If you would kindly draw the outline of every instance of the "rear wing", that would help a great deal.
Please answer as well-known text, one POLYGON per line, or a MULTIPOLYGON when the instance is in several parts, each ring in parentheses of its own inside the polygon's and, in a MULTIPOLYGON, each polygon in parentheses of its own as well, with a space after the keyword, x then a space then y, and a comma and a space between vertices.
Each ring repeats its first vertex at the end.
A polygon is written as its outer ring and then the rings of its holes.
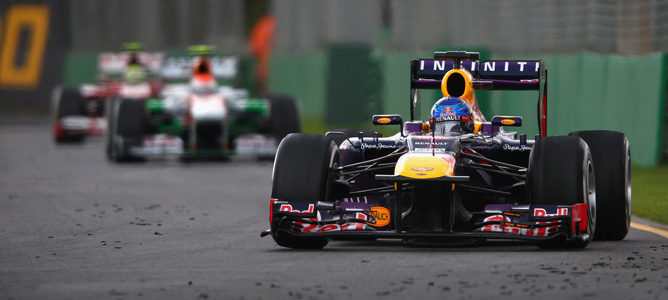
MULTIPOLYGON (((193 61, 197 57, 189 56, 185 56, 181 57, 168 57, 164 62, 160 73, 163 78, 171 80, 188 79, 192 76, 192 71, 193 61)), ((236 57, 226 56, 210 56, 209 59, 211 63, 212 72, 214 77, 220 79, 234 79, 237 75, 237 70, 238 60, 236 57)))
MULTIPOLYGON (((127 68, 130 57, 130 54, 126 52, 105 52, 98 55, 98 71, 105 75, 120 75, 124 74, 127 68)), ((157 74, 161 71, 162 62, 164 58, 164 53, 154 52, 138 52, 139 63, 145 67, 148 72, 157 74)))
POLYGON ((539 92, 538 105, 538 123, 541 136, 547 136, 547 71, 542 60, 497 60, 479 61, 479 54, 475 52, 449 51, 447 52, 434 52, 434 59, 419 59, 411 60, 411 80, 410 84, 411 90, 411 120, 414 120, 414 108, 417 103, 417 91, 421 89, 440 89, 442 79, 446 73, 454 68, 462 68, 468 70, 473 75, 473 88, 481 90, 535 90, 539 92))

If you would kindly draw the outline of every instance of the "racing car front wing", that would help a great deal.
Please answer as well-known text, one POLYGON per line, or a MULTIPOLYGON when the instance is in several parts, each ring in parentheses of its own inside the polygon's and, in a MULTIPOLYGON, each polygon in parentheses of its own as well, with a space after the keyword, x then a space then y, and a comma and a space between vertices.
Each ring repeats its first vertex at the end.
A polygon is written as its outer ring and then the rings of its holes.
POLYGON ((107 125, 106 118, 102 117, 72 116, 66 116, 61 119, 56 121, 55 127, 55 131, 56 136, 103 136, 107 129, 107 125))
POLYGON ((179 156, 193 158, 201 157, 203 158, 228 157, 233 155, 241 157, 274 157, 277 148, 275 138, 257 134, 248 134, 237 137, 235 141, 236 145, 236 149, 208 149, 184 150, 183 144, 183 140, 179 137, 166 134, 157 134, 145 137, 140 145, 128 147, 129 152, 134 156, 149 158, 157 158, 169 156, 179 156))
POLYGON ((340 201, 311 203, 282 201, 275 199, 270 200, 270 219, 271 229, 262 232, 261 236, 282 232, 290 235, 306 237, 311 236, 333 237, 348 236, 360 236, 378 238, 405 239, 416 238, 424 239, 437 238, 448 238, 542 240, 562 237, 568 240, 577 239, 586 240, 590 238, 587 234, 587 204, 563 205, 518 205, 498 204, 486 205, 484 212, 474 212, 468 227, 471 230, 425 231, 406 230, 396 221, 401 222, 401 217, 395 219, 393 209, 379 204, 340 201))

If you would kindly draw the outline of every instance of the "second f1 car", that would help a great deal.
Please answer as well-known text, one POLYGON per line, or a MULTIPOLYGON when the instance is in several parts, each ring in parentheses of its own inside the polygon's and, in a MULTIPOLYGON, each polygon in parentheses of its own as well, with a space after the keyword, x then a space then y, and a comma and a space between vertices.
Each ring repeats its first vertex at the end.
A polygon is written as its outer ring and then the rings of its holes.
POLYGON ((118 98, 113 101, 108 115, 107 154, 112 161, 134 161, 156 156, 177 155, 183 160, 189 160, 195 158, 227 158, 233 155, 250 155, 262 158, 273 158, 279 141, 289 133, 300 132, 300 119, 296 99, 284 96, 271 96, 264 98, 250 98, 246 90, 218 85, 215 76, 217 64, 212 63, 211 50, 205 48, 197 53, 185 70, 193 72, 189 84, 168 84, 164 86, 159 97, 142 99, 126 98, 118 98))

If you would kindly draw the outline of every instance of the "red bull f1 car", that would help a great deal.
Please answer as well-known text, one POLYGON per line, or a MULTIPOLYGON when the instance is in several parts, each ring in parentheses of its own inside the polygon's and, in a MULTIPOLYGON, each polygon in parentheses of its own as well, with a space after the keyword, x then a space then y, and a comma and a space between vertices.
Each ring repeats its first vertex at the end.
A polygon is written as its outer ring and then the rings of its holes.
POLYGON ((622 240, 629 230, 631 203, 631 159, 628 140, 623 133, 603 130, 573 132, 566 136, 547 136, 547 71, 542 61, 528 60, 524 61, 504 60, 480 61, 478 52, 434 52, 434 59, 411 60, 410 121, 404 122, 400 115, 375 115, 372 122, 377 125, 399 125, 399 133, 389 137, 366 133, 330 132, 326 135, 290 134, 279 145, 274 164, 269 215, 270 228, 260 235, 271 235, 278 245, 290 248, 322 248, 332 239, 399 239, 407 243, 441 243, 455 241, 481 242, 490 239, 534 240, 540 248, 585 248, 592 239, 622 240), (475 90, 538 90, 539 134, 533 139, 504 129, 523 124, 519 116, 495 116, 488 122, 479 110, 475 95, 475 90), (427 118, 421 118, 419 90, 440 89, 443 95, 432 107, 427 118))

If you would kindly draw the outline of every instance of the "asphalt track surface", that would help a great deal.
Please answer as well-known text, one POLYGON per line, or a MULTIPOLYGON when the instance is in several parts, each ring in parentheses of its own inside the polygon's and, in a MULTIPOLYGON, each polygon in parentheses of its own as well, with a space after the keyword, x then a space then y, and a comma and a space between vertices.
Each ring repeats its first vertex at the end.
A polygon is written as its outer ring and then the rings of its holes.
POLYGON ((345 298, 414 299, 488 299, 494 297, 530 298, 627 299, 668 299, 668 240, 651 233, 633 229, 622 242, 595 242, 583 251, 545 251, 527 243, 500 242, 474 247, 407 247, 396 241, 356 242, 332 242, 322 251, 296 251, 278 247, 270 237, 259 238, 260 231, 267 228, 271 164, 245 160, 225 162, 182 164, 176 161, 152 161, 147 163, 115 165, 104 160, 102 139, 93 140, 82 145, 56 146, 51 142, 48 125, 33 126, 0 124, 0 299, 340 299, 345 298))

